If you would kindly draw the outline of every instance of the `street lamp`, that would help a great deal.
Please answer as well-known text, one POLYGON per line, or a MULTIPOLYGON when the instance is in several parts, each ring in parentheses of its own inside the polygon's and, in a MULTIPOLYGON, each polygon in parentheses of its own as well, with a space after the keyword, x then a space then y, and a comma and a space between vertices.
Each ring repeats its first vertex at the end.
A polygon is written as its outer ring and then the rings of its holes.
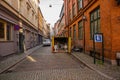
POLYGON ((83 22, 83 26, 84 38, 84 54, 85 52, 85 21, 87 20, 85 15, 83 14, 82 18, 83 22))
POLYGON ((51 3, 49 6, 50 7, 52 7, 51 3))
POLYGON ((49 4, 50 9, 52 6, 53 5, 63 5, 61 4, 49 4))
POLYGON ((84 21, 87 20, 85 15, 83 15, 82 18, 84 21))

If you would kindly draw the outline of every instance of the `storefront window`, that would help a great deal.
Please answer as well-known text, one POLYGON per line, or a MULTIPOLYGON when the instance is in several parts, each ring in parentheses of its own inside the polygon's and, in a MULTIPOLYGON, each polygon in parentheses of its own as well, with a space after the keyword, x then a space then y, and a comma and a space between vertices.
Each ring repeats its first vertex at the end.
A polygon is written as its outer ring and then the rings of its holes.
POLYGON ((0 21, 0 41, 10 41, 12 38, 11 39, 12 35, 11 37, 12 33, 12 25, 4 22, 5 21, 0 21))
POLYGON ((11 40, 11 26, 9 24, 7 27, 7 40, 11 40))
POLYGON ((4 37, 4 23, 0 22, 0 39, 4 39, 5 35, 4 37))

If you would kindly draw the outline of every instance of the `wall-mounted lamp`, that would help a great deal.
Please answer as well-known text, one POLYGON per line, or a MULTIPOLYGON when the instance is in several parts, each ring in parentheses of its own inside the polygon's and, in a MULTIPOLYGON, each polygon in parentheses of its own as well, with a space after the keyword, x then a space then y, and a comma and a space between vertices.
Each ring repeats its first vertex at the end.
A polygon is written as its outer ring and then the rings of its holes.
POLYGON ((87 20, 86 16, 84 14, 82 17, 83 20, 87 20))

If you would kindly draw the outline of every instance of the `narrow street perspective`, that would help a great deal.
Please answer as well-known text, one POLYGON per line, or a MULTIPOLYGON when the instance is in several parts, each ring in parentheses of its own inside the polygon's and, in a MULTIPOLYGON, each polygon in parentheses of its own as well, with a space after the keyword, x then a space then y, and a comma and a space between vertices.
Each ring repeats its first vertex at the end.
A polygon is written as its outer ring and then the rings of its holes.
POLYGON ((120 0, 0 0, 0 80, 120 80, 120 0))
POLYGON ((1 75, 0 76, 0 80, 110 80, 102 76, 96 72, 90 69, 76 59, 70 55, 65 53, 51 53, 50 47, 43 47, 41 48, 40 48, 34 52, 30 55, 25 58, 27 59, 25 59, 21 62, 12 68, 10 72, 9 71, 4 73, 1 75))

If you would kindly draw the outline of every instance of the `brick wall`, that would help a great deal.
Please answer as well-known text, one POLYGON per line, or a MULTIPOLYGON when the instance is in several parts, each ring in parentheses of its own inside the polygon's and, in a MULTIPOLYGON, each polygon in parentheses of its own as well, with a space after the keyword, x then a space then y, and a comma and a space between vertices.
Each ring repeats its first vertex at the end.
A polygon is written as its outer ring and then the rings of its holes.
MULTIPOLYGON (((85 15, 87 20, 85 22, 85 45, 86 43, 85 47, 86 51, 87 52, 93 48, 93 40, 90 39, 90 13, 95 9, 98 7, 100 7, 100 30, 102 34, 103 32, 104 38, 104 48, 105 58, 109 59, 110 60, 114 60, 116 59, 115 55, 116 57, 116 52, 120 51, 120 5, 117 5, 116 1, 114 0, 93 0, 89 1, 90 3, 88 4, 88 0, 84 0, 84 6, 83 10, 80 11, 85 13, 83 14, 85 15)), ((80 16, 79 17, 75 17, 71 22, 70 21, 69 28, 71 27, 73 29, 73 25, 77 24, 76 25, 77 33, 76 32, 77 40, 75 41, 71 41, 76 44, 73 45, 83 46, 84 42, 84 40, 78 40, 78 23, 81 19, 82 21, 82 15, 81 13, 76 16, 80 16)), ((96 46, 96 48, 100 50, 101 53, 102 47, 101 49, 101 44, 97 43, 96 46)), ((72 6, 72 1, 69 5, 69 9, 73 9, 71 8, 72 6)), ((72 30, 71 34, 73 35, 73 30, 72 30)))
POLYGON ((116 52, 120 51, 120 5, 117 5, 117 2, 115 0, 111 0, 111 6, 113 6, 109 9, 111 9, 111 21, 112 35, 112 59, 114 59, 116 55, 116 52))

